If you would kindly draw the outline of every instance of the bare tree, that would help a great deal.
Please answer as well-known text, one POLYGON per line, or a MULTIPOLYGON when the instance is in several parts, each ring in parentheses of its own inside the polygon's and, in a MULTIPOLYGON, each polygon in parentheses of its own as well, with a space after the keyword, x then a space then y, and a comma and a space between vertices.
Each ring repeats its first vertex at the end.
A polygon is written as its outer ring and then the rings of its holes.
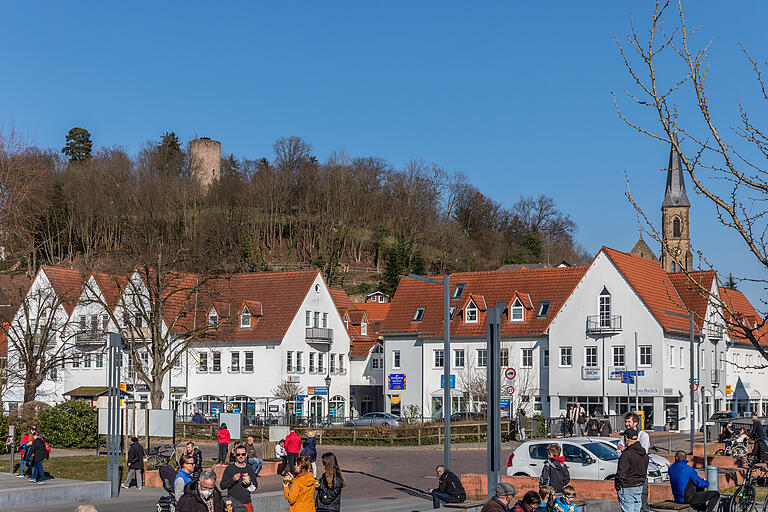
MULTIPOLYGON (((674 2, 657 0, 644 38, 632 27, 624 42, 617 40, 622 58, 633 84, 633 89, 624 91, 629 103, 638 107, 638 113, 631 116, 614 97, 618 114, 629 126, 654 140, 669 144, 679 155, 683 171, 689 176, 696 192, 708 200, 715 207, 715 216, 719 223, 738 235, 756 261, 768 269, 768 219, 764 206, 768 197, 768 179, 765 161, 768 156, 768 133, 761 129, 740 99, 735 113, 739 120, 734 126, 719 119, 724 109, 712 108, 707 80, 710 71, 709 50, 715 38, 697 43, 698 28, 689 28, 681 1, 674 2), (643 125, 633 118, 647 115, 654 121, 643 125), (669 76, 666 69, 675 69, 675 76, 669 76), (678 67, 670 68, 669 61, 677 63, 678 67)), ((758 342, 765 330, 765 312, 758 318, 750 318, 730 303, 706 289, 685 269, 699 293, 716 306, 721 317, 735 335, 753 346, 768 361, 768 350, 758 342)), ((759 99, 768 101, 768 94, 762 73, 764 66, 751 57, 747 49, 739 45, 747 66, 754 74, 753 90, 759 99)), ((663 237, 631 194, 628 182, 627 195, 645 229, 651 237, 662 243, 662 250, 672 255, 673 248, 663 243, 663 237)), ((767 285, 765 278, 744 275, 741 279, 767 285)), ((698 252, 703 267, 711 267, 704 255, 698 252)))
POLYGON ((277 398, 284 401, 286 413, 288 415, 299 395, 302 394, 303 388, 297 383, 284 380, 277 387, 272 390, 272 394, 277 398))

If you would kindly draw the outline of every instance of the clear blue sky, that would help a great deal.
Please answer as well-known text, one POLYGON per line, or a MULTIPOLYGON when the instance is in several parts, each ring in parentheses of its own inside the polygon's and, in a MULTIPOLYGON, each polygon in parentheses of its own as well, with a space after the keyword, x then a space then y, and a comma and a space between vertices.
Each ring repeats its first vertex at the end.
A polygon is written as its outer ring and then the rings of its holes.
MULTIPOLYGON (((342 149, 354 156, 380 155, 398 166, 415 157, 466 173, 478 188, 508 206, 522 195, 550 194, 579 226, 578 240, 593 254, 603 245, 629 251, 638 237, 638 222, 624 195, 626 169, 639 202, 658 220, 668 149, 632 131, 617 118, 609 92, 631 87, 613 38, 628 33, 630 13, 638 27, 646 27, 652 2, 597 2, 211 2, 17 2, 4 6, 0 51, 3 70, 0 86, 0 121, 24 131, 40 146, 61 148, 66 131, 75 124, 89 129, 97 146, 123 145, 132 154, 148 139, 158 139, 164 131, 175 131, 185 142, 197 135, 222 140, 224 152, 247 158, 270 157, 272 143, 279 136, 298 135, 312 143, 321 161, 332 151, 342 149)), ((737 45, 740 40, 764 60, 768 53, 765 35, 766 4, 758 1, 733 2, 689 1, 690 24, 700 24, 702 34, 715 37, 712 53, 713 94, 727 126, 734 120, 735 99, 756 93, 737 45)), ((705 252, 721 272, 766 277, 737 239, 715 222, 710 206, 690 191, 693 244, 705 252)), ((758 286, 745 287, 754 303, 764 295, 758 286)))

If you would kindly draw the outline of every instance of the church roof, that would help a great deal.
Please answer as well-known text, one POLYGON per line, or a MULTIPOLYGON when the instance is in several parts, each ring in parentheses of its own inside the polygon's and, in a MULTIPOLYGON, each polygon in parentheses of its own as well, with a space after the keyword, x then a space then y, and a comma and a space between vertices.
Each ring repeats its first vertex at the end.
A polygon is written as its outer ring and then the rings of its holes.
POLYGON ((674 142, 671 146, 670 150, 669 163, 667 169, 667 177, 665 194, 662 207, 690 207, 690 203, 687 197, 685 187, 683 172, 679 153, 675 150, 675 145, 678 145, 676 133, 672 135, 674 142))
POLYGON ((629 254, 647 259, 658 263, 657 257, 644 240, 641 233, 638 241, 629 253, 629 254))

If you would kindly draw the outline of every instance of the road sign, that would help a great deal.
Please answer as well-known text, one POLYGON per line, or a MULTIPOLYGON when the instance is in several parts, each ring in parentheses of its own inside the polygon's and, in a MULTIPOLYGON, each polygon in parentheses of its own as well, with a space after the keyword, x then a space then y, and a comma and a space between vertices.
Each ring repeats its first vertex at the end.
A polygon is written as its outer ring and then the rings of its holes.
POLYGON ((699 384, 697 383, 693 383, 695 384, 691 384, 690 386, 693 391, 698 391, 699 387, 699 384))
MULTIPOLYGON (((700 383, 700 379, 698 378, 694 378, 692 381, 693 384, 698 384, 700 383)), ((691 383, 691 379, 689 379, 689 383, 691 383)))
POLYGON ((511 386, 505 386, 505 394, 510 395, 514 394, 514 386, 509 385, 511 386))
MULTIPOLYGON (((455 380, 456 375, 452 374, 450 376, 450 388, 455 388, 456 386, 455 380)), ((443 388, 445 387, 445 381, 444 374, 441 374, 441 383, 440 387, 443 388)))
POLYGON ((624 384, 634 384, 635 382, 635 378, 631 376, 624 374, 623 376, 622 374, 621 383, 624 384))
POLYGON ((516 376, 516 371, 514 368, 510 367, 505 370, 504 374, 507 380, 514 380, 516 376))
POLYGON ((506 398, 508 399, 500 399, 500 408, 503 410, 508 410, 510 407, 510 399, 506 398))

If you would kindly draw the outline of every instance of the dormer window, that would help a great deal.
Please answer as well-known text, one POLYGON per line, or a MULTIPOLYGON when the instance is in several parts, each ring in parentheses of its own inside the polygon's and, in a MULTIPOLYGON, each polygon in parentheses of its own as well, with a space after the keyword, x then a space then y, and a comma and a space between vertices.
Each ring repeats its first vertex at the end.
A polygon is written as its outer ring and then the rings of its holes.
POLYGON ((474 301, 470 301, 465 310, 465 323, 478 323, 478 309, 474 301))
POLYGON ((450 317, 450 320, 453 320, 456 310, 457 309, 456 306, 451 306, 450 309, 449 313, 450 317))
POLYGON ((539 304, 538 312, 537 313, 537 317, 546 317, 548 314, 550 308, 551 302, 552 301, 547 300, 545 301, 541 301, 539 304))
POLYGON ((215 309, 211 309, 208 315, 208 325, 212 327, 216 327, 218 324, 218 315, 215 309))
POLYGON ((367 334, 367 323, 364 317, 361 321, 361 335, 366 336, 367 334))
POLYGON ((345 328, 348 329, 349 327, 349 317, 345 314, 344 318, 343 322, 344 321, 345 328))
POLYGON ((521 302, 519 298, 516 298, 511 307, 510 312, 510 322, 524 322, 524 307, 521 302))
POLYGON ((458 299, 462 296, 466 283, 457 283, 453 291, 452 297, 450 298, 454 299, 458 299))
POLYGON ((412 321, 417 322, 423 321, 422 320, 425 310, 424 306, 416 309, 414 316, 412 320, 412 321))
POLYGON ((240 327, 243 328, 250 328, 251 326, 251 314, 247 307, 245 307, 242 312, 241 314, 240 321, 240 327))

